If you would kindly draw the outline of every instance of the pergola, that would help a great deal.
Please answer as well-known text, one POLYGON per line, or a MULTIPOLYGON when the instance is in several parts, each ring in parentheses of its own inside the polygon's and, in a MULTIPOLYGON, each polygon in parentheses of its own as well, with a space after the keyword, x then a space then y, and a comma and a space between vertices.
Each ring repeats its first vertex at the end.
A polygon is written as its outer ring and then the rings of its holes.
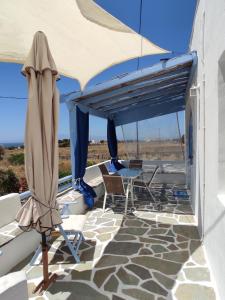
MULTIPOLYGON (((115 126, 122 125, 164 115, 185 110, 185 103, 186 95, 189 90, 197 60, 197 54, 193 52, 171 59, 162 61, 154 66, 131 73, 101 84, 89 88, 83 91, 75 92, 61 96, 60 103, 66 103, 69 110, 71 147, 72 171, 73 178, 78 178, 80 173, 76 171, 81 160, 82 150, 87 155, 88 126, 85 126, 84 118, 79 120, 78 110, 83 113, 87 117, 89 113, 93 115, 113 121, 115 126), (83 135, 86 135, 86 147, 82 141, 83 135), (82 149, 77 152, 81 144, 83 144, 82 149)), ((108 131, 108 139, 111 137, 108 131)))

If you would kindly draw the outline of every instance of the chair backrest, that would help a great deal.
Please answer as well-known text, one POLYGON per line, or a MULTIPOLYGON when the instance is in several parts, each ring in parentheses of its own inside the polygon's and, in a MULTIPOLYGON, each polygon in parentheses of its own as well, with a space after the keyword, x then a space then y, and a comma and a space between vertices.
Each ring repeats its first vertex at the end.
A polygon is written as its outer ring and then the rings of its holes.
POLYGON ((152 184, 153 180, 159 169, 159 166, 156 166, 153 172, 151 177, 150 178, 150 179, 147 184, 149 186, 152 184))
POLYGON ((102 164, 98 166, 103 176, 104 175, 109 175, 109 173, 105 165, 106 164, 102 164))
POLYGON ((142 169, 143 161, 141 160, 130 160, 129 164, 129 168, 134 169, 134 168, 137 169, 142 169))
POLYGON ((124 195, 125 197, 125 193, 123 184, 122 177, 118 175, 103 175, 103 178, 105 186, 106 192, 109 194, 120 195, 124 195))

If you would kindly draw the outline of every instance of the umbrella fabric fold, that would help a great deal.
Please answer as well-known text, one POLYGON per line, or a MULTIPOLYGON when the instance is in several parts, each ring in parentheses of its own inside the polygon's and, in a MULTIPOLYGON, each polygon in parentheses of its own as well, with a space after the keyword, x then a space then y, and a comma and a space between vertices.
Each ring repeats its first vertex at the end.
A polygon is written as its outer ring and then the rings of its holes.
POLYGON ((44 33, 39 31, 35 34, 32 46, 27 59, 22 69, 22 73, 28 78, 29 97, 26 122, 25 143, 25 169, 28 186, 32 196, 28 200, 21 208, 16 217, 21 229, 25 231, 29 230, 33 228, 41 233, 49 231, 55 226, 62 223, 56 200, 58 188, 58 118, 59 94, 56 85, 56 81, 58 74, 54 61, 51 55, 46 37, 44 33))

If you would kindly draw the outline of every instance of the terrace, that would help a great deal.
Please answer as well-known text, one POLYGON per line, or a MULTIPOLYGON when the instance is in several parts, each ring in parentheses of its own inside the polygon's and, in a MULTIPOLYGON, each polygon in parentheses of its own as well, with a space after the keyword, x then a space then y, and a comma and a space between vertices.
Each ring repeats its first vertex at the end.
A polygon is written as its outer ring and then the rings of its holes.
MULTIPOLYGON (((159 172, 153 182, 152 191, 156 199, 163 203, 162 211, 157 211, 153 208, 152 201, 148 193, 135 189, 135 196, 134 207, 125 217, 124 212, 124 204, 120 199, 115 207, 107 200, 107 210, 103 212, 103 203, 104 187, 102 177, 98 165, 87 168, 85 173, 84 180, 95 188, 97 199, 93 210, 86 212, 87 218, 83 232, 86 240, 81 244, 80 253, 81 263, 75 263, 74 259, 61 236, 55 237, 49 250, 49 270, 59 275, 57 281, 48 288, 41 296, 32 294, 32 290, 42 277, 42 263, 39 259, 34 267, 29 265, 33 252, 10 271, 25 270, 28 280, 29 299, 111 299, 115 300, 124 299, 146 299, 161 300, 165 299, 184 300, 198 299, 211 300, 216 299, 213 282, 204 252, 195 217, 192 211, 192 199, 188 188, 186 166, 184 161, 150 161, 144 160, 143 167, 147 173, 151 166, 159 166, 159 172)), ((150 68, 143 70, 95 87, 82 93, 73 93, 61 96, 61 102, 68 104, 70 119, 72 175, 59 180, 58 203, 70 202, 70 215, 85 213, 84 196, 73 189, 73 178, 75 178, 75 164, 74 151, 78 142, 78 129, 75 124, 77 106, 83 111, 104 118, 113 119, 116 126, 123 125, 185 110, 185 99, 193 74, 196 63, 196 54, 192 53, 168 61, 164 61, 150 68)), ((31 193, 27 192, 20 195, 22 201, 26 200, 31 193)), ((136 158, 140 158, 139 147, 137 146, 136 158)), ((128 168, 128 161, 121 161, 128 168)), ((140 143, 137 133, 137 145, 140 143)), ((104 164, 108 166, 109 160, 104 164)))
MULTIPOLYGON (((135 190, 136 199, 135 204, 136 210, 124 216, 124 203, 119 200, 115 208, 110 208, 112 203, 108 202, 107 211, 103 214, 102 207, 102 197, 96 202, 94 210, 87 212, 88 217, 84 229, 85 242, 82 243, 80 253, 81 263, 76 264, 61 236, 55 239, 49 251, 49 269, 59 275, 58 280, 41 296, 32 294, 32 290, 42 277, 42 264, 37 260, 36 266, 29 266, 31 255, 11 271, 24 269, 27 275, 29 295, 30 299, 146 299, 160 300, 165 299, 175 299, 179 300, 192 299, 216 299, 213 287, 213 283, 204 253, 204 249, 199 236, 196 221, 192 211, 190 197, 175 196, 175 190, 188 191, 184 182, 175 183, 178 177, 173 174, 183 176, 182 164, 173 164, 173 173, 166 172, 166 165, 169 170, 169 164, 162 163, 161 169, 164 165, 164 174, 167 174, 167 183, 162 183, 162 172, 156 177, 153 187, 154 196, 164 202, 163 210, 159 212, 153 210, 149 198, 149 194, 135 190)), ((74 201, 77 193, 70 189, 64 194, 58 197, 59 202, 70 199, 74 201)), ((90 167, 92 173, 97 167, 90 167)))

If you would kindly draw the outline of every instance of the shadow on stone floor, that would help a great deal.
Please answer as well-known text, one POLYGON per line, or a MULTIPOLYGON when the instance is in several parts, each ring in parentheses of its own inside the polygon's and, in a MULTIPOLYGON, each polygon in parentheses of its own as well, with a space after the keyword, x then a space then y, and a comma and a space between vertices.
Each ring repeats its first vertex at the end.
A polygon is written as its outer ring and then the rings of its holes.
POLYGON ((73 278, 75 282, 67 282, 59 281, 52 285, 47 293, 48 299, 112 299, 117 300, 121 299, 160 300, 167 299, 172 296, 174 287, 176 286, 175 292, 177 299, 186 300, 198 299, 211 300, 215 298, 213 289, 201 283, 210 281, 210 275, 206 263, 197 228, 194 224, 171 224, 164 222, 158 222, 151 211, 146 210, 139 215, 131 214, 124 218, 120 228, 111 241, 108 242, 101 257, 95 266, 89 270, 79 271, 75 271, 73 278))
MULTIPOLYGON (((63 265, 70 264, 76 264, 76 262, 69 249, 65 242, 66 241, 60 241, 57 246, 57 250, 56 248, 55 251, 49 251, 49 265, 54 265, 59 264, 63 266, 63 265)), ((94 258, 95 249, 96 245, 96 242, 92 240, 88 240, 86 239, 85 241, 81 243, 80 248, 81 255, 80 256, 80 260, 83 262, 88 261, 92 261, 94 258)), ((54 248, 54 243, 53 246, 54 248)))
MULTIPOLYGON (((36 299, 73 300, 81 299, 90 300, 105 300, 109 299, 118 300, 169 300, 173 299, 180 300, 214 300, 215 296, 201 243, 190 206, 189 201, 181 199, 170 199, 164 208, 163 212, 152 211, 148 193, 139 193, 135 205, 137 209, 124 217, 124 202, 118 201, 118 206, 112 209, 110 199, 107 201, 108 209, 104 214, 102 210, 102 198, 97 202, 94 210, 87 213, 88 217, 84 232, 87 240, 81 244, 80 250, 81 264, 75 264, 72 256, 62 239, 58 239, 53 243, 49 253, 49 270, 58 274, 59 278, 49 289, 42 298, 36 299)), ((29 289, 33 288, 35 281, 40 279, 42 275, 42 264, 30 269, 27 264, 28 259, 16 269, 26 269, 29 282, 29 289)))

